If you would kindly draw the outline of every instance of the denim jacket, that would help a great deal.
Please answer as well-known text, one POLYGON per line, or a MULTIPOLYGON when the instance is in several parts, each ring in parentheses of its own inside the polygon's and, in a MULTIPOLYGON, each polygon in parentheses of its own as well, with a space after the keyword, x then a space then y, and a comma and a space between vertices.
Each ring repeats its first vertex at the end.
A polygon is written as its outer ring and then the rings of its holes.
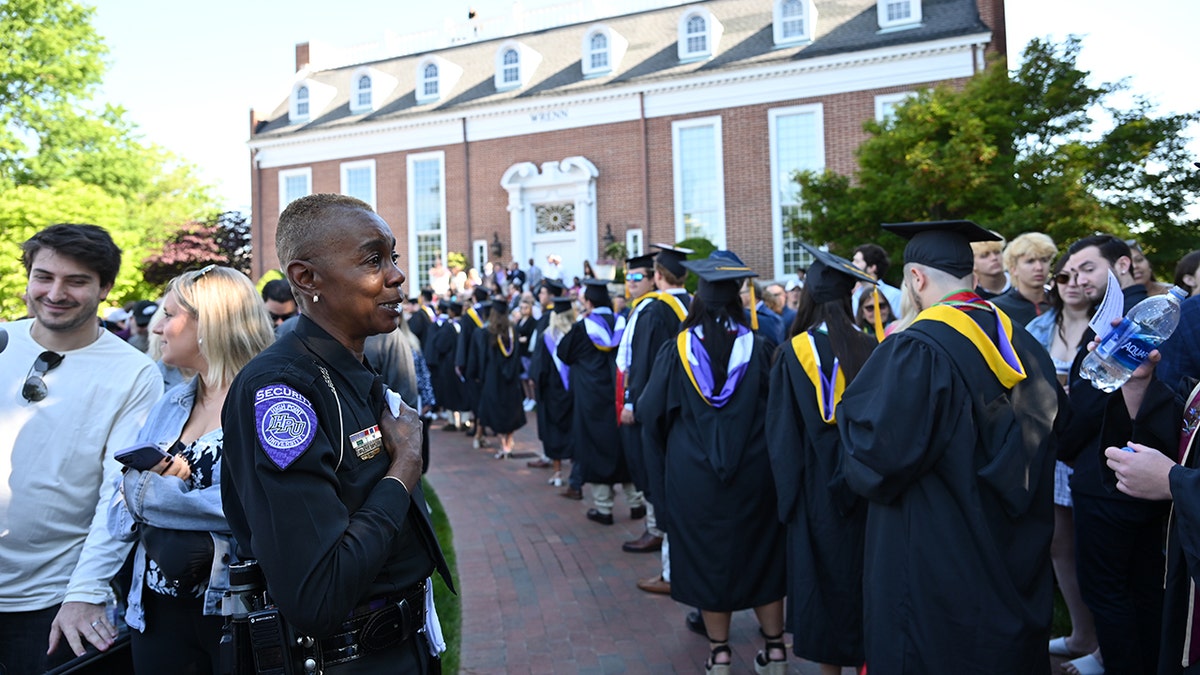
MULTIPOLYGON (((138 540, 138 523, 148 523, 158 527, 183 530, 209 531, 214 543, 214 556, 204 602, 204 615, 219 615, 221 599, 229 587, 229 569, 232 537, 222 507, 219 481, 221 464, 219 459, 213 468, 211 487, 193 490, 176 476, 162 476, 150 471, 126 470, 118 480, 117 489, 108 510, 108 527, 113 536, 124 541, 138 540)), ((178 439, 193 407, 198 377, 171 388, 151 411, 138 437, 138 442, 154 443, 165 449, 178 439)), ((148 560, 144 549, 139 543, 135 552, 132 580, 125 619, 129 626, 140 631, 146 628, 142 595, 148 560)), ((204 444, 223 444, 223 430, 217 429, 202 436, 197 442, 204 444)))

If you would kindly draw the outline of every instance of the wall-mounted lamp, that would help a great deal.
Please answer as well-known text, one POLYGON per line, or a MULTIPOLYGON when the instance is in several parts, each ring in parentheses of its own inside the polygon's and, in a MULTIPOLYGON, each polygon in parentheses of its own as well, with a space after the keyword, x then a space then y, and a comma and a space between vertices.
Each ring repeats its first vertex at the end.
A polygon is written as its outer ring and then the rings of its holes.
POLYGON ((615 243, 615 238, 612 232, 611 228, 611 224, 606 224, 606 232, 603 237, 604 249, 606 250, 615 243))
POLYGON ((499 238, 498 233, 494 231, 493 234, 493 240, 490 245, 490 251, 493 259, 499 260, 503 253, 503 244, 499 238))

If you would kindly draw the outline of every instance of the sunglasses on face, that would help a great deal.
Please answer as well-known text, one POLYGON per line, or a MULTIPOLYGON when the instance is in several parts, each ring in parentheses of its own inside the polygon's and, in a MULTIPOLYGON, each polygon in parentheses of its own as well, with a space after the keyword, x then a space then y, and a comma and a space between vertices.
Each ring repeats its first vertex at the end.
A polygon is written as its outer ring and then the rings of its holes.
POLYGON ((272 321, 276 323, 280 323, 294 316, 296 316, 296 312, 293 312, 285 314, 278 314, 269 312, 269 315, 272 321))
POLYGON ((1055 282, 1059 285, 1066 285, 1077 279, 1079 273, 1068 273, 1065 272, 1057 274, 1054 278, 1055 282))
POLYGON ((645 273, 631 273, 626 276, 627 281, 638 282, 643 281, 646 277, 645 273))
POLYGON ((64 359, 64 355, 49 351, 43 351, 35 360, 30 370, 22 389, 22 395, 28 403, 43 401, 48 395, 48 389, 43 378, 45 374, 59 366, 64 359))

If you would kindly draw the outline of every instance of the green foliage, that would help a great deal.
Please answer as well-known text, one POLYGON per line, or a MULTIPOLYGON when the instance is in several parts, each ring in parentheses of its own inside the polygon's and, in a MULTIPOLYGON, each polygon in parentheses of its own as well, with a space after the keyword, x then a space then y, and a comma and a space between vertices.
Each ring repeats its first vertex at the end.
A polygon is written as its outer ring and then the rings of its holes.
POLYGON ((446 265, 448 268, 455 267, 465 271, 467 268, 466 255, 460 252, 450 251, 447 255, 446 265))
MULTIPOLYGON (((1020 67, 1010 74, 999 60, 958 88, 945 86, 918 94, 896 109, 894 118, 883 123, 869 122, 864 126, 870 137, 858 150, 859 169, 852 179, 832 172, 796 174, 808 217, 793 224, 806 240, 830 244, 832 250, 844 255, 863 242, 876 241, 900 261, 903 241, 878 229, 881 222, 969 218, 1010 238, 1027 231, 1047 232, 1062 249, 1078 238, 1100 231, 1126 236, 1135 231, 1160 269, 1173 268, 1174 260, 1195 246, 1197 222, 1182 222, 1179 217, 1200 191, 1200 177, 1192 167, 1183 131, 1200 117, 1200 113, 1152 117, 1152 105, 1139 98, 1123 109, 1111 100, 1127 86, 1123 83, 1089 84, 1089 73, 1075 66, 1081 42, 1073 36, 1060 46, 1033 39, 1025 49, 1020 67)), ((893 265, 893 282, 902 270, 893 265)))
MULTIPOLYGON (((704 238, 696 237, 677 242, 675 247, 689 249, 694 252, 687 257, 690 259, 700 259, 709 257, 717 248, 712 242, 704 238)), ((696 291, 698 283, 698 278, 695 274, 689 273, 685 282, 685 287, 689 293, 694 294, 696 291)))
MULTIPOLYGON (((436 572, 433 576, 434 590, 434 601, 448 650, 442 655, 442 673, 457 673, 460 661, 461 645, 461 598, 451 592, 436 572)), ((449 569, 454 579, 459 579, 452 530, 448 518, 436 493, 427 481, 422 479, 423 491, 431 510, 431 519, 436 536, 440 544, 449 569)), ((461 590, 461 580, 458 584, 461 590)))
POLYGON ((58 222, 93 223, 105 227, 123 251, 123 266, 108 300, 113 304, 157 296, 158 289, 144 280, 138 266, 171 236, 174 224, 199 219, 214 211, 209 189, 197 180, 194 168, 159 147, 143 143, 121 109, 110 106, 94 111, 92 98, 104 72, 106 48, 90 23, 93 10, 70 0, 6 0, 0 6, 0 92, 0 313, 6 317, 25 315, 20 297, 26 278, 18 254, 21 244, 38 230, 58 222))
POLYGON ((161 288, 173 278, 186 271, 197 269, 211 263, 233 267, 250 276, 251 270, 249 219, 243 214, 231 211, 216 215, 206 222, 192 221, 179 226, 163 243, 161 252, 149 256, 142 261, 143 276, 148 284, 161 288))

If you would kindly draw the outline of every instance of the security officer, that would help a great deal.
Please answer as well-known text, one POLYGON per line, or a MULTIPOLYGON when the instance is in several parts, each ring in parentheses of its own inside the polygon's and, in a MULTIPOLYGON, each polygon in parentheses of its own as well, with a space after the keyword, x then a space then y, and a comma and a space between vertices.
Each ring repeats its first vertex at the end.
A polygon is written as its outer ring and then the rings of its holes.
POLYGON ((395 266, 395 239, 388 225, 363 202, 344 196, 317 193, 292 202, 280 217, 275 245, 302 312, 296 328, 250 362, 233 382, 222 416, 227 441, 222 483, 224 507, 242 559, 258 559, 270 598, 297 635, 316 638, 310 652, 326 673, 424 673, 436 670, 432 635, 423 634, 428 579, 435 567, 453 589, 448 569, 430 524, 421 487, 420 426, 416 411, 400 402, 398 417, 387 408, 382 382, 362 358, 365 337, 394 330, 401 315, 403 273, 395 266))

